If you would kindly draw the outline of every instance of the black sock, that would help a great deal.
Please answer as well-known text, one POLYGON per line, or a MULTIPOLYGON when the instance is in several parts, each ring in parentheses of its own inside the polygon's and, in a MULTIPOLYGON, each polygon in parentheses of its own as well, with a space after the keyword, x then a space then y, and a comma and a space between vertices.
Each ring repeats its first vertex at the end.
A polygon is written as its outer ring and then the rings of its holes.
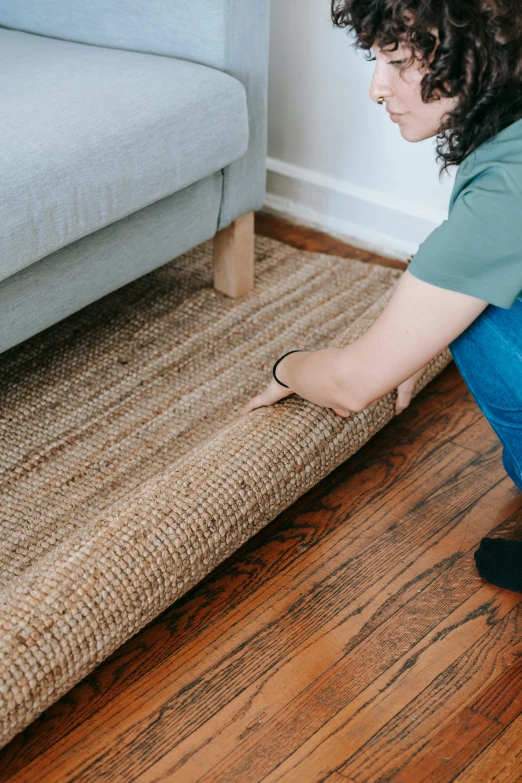
POLYGON ((482 579, 499 587, 522 592, 522 541, 485 537, 481 540, 479 548, 473 553, 478 572, 482 579))

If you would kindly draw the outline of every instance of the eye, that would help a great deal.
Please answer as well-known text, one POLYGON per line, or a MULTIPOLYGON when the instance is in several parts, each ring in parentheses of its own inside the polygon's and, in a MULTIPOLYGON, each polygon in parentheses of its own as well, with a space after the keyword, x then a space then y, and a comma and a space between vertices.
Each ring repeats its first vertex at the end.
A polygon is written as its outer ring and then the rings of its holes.
POLYGON ((404 63, 404 60, 397 60, 395 61, 389 61, 391 65, 392 64, 400 66, 404 63))

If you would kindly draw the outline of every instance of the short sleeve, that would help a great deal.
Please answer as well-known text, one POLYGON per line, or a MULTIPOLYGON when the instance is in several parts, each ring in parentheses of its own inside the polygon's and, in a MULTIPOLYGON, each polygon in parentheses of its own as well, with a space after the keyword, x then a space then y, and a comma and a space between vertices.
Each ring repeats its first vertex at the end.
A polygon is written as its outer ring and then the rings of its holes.
POLYGON ((470 295, 500 307, 511 308, 522 291, 522 195, 516 183, 503 164, 492 164, 478 175, 466 181, 453 203, 448 218, 424 240, 407 268, 416 277, 434 285, 470 295))

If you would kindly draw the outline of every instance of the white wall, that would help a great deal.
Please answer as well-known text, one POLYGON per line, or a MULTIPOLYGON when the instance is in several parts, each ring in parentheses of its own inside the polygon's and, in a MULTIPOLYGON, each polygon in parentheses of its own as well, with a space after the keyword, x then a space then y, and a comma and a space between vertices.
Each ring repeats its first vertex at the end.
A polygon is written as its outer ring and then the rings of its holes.
POLYGON ((268 145, 266 210, 280 214, 296 222, 320 228, 357 246, 366 247, 391 257, 410 258, 430 232, 447 217, 449 198, 456 170, 455 166, 439 180, 434 138, 415 143, 403 140, 398 125, 390 120, 385 108, 371 101, 368 92, 375 63, 365 61, 363 51, 353 48, 354 37, 344 29, 336 28, 330 20, 330 0, 271 0, 271 20, 268 98, 268 145))

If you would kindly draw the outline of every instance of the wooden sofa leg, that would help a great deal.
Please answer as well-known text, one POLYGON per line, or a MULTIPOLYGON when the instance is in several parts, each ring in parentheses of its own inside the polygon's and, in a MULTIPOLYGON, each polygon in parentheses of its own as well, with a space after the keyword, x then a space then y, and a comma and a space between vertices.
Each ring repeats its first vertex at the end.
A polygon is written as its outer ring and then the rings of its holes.
POLYGON ((254 212, 252 211, 241 216, 226 228, 216 233, 213 239, 213 284, 215 289, 233 298, 239 298, 254 288, 254 212))

